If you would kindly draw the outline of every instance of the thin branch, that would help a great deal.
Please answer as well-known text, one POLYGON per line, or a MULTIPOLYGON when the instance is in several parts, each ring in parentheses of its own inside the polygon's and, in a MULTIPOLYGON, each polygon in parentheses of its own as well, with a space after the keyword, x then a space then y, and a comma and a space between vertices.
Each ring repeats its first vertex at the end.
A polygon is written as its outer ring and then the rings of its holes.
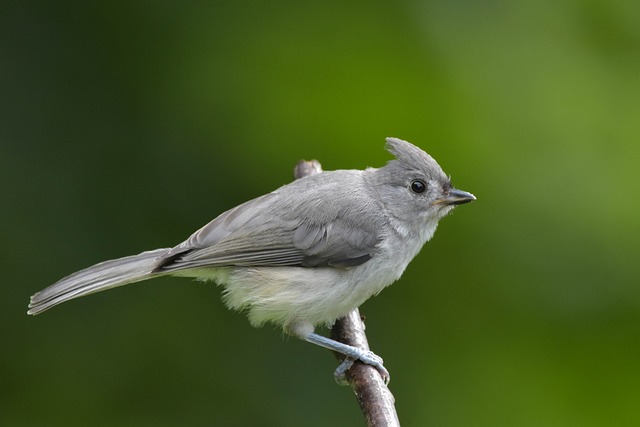
MULTIPOLYGON (((399 427, 399 422, 394 403, 394 398, 377 369, 372 366, 356 361, 346 374, 346 379, 356 395, 357 400, 369 427, 399 427)), ((331 331, 331 338, 349 345, 366 350, 370 350, 365 332, 365 326, 357 308, 346 316, 337 320, 331 331)), ((306 176, 323 172, 321 165, 317 160, 306 161, 302 160, 294 167, 294 176, 296 179, 306 176)), ((342 362, 344 355, 336 353, 336 357, 342 362)))
MULTIPOLYGON (((394 404, 395 400, 379 372, 375 367, 356 361, 346 374, 346 379, 356 395, 358 402, 369 427, 394 427, 400 425, 394 404)), ((357 307, 346 316, 337 320, 332 329, 331 338, 336 340, 366 350, 370 350, 365 332, 365 325, 357 307)), ((345 356, 336 354, 339 360, 343 360, 345 356)))

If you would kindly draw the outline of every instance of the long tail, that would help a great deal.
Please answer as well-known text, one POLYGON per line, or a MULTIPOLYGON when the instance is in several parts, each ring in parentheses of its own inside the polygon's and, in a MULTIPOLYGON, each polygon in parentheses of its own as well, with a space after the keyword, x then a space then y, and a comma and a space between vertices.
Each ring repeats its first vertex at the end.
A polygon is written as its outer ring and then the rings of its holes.
POLYGON ((163 273, 154 273, 153 271, 160 262, 157 257, 167 253, 170 249, 157 249, 136 255, 103 262, 72 274, 64 278, 32 296, 30 301, 28 314, 35 315, 66 301, 97 292, 131 283, 142 281, 155 277, 163 273))

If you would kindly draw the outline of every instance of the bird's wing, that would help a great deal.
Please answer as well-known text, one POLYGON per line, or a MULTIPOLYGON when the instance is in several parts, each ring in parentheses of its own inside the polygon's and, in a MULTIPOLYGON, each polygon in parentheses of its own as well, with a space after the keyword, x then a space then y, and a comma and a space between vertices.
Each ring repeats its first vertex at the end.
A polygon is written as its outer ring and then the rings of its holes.
POLYGON ((239 266, 292 266, 313 267, 318 266, 349 267, 361 264, 370 259, 381 237, 379 223, 360 211, 370 203, 353 204, 353 200, 331 199, 322 196, 322 192, 313 192, 311 197, 306 197, 304 206, 297 205, 289 191, 276 191, 245 203, 222 214, 199 230, 183 243, 173 249, 164 257, 166 261, 158 270, 166 271, 208 267, 239 266), (359 212, 354 212, 352 206, 359 206, 359 212))

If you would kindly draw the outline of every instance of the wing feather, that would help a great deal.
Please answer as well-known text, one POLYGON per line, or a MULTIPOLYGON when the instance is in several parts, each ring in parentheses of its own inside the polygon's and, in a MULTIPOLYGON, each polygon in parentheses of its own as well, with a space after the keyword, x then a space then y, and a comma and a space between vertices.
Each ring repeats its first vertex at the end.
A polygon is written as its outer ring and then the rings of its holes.
POLYGON ((323 172, 323 180, 318 179, 319 175, 301 179, 274 192, 247 202, 222 214, 193 234, 189 239, 174 248, 164 257, 166 261, 159 269, 166 271, 193 268, 235 266, 298 266, 305 267, 328 266, 347 268, 364 263, 372 257, 381 238, 380 234, 382 217, 376 213, 380 211, 371 197, 339 188, 333 183, 345 181, 338 179, 327 179, 327 174, 348 173, 343 178, 354 180, 360 178, 352 171, 323 172), (302 191, 305 196, 302 201, 300 196, 302 191))

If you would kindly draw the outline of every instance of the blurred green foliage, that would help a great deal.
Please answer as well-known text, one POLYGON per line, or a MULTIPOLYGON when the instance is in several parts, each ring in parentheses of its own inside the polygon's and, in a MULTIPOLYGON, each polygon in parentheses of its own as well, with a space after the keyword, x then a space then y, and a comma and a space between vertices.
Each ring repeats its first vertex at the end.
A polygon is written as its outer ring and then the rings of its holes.
POLYGON ((352 392, 333 383, 334 360, 328 352, 283 336, 275 328, 252 329, 241 315, 225 310, 215 286, 165 278, 77 300, 35 318, 25 316, 28 296, 63 276, 101 260, 175 244, 222 211, 289 181, 294 163, 301 158, 318 158, 326 169, 376 167, 390 158, 383 150, 384 136, 395 136, 412 141, 434 155, 459 188, 473 192, 480 200, 457 209, 409 268, 401 281, 364 305, 371 347, 385 359, 403 426, 635 426, 640 424, 640 266, 640 212, 636 189, 640 175, 640 3, 634 0, 488 1, 257 2, 139 1, 101 2, 5 2, 0 8, 0 171, 3 277, 0 372, 0 424, 8 426, 173 426, 177 425, 272 426, 363 425, 352 392))

